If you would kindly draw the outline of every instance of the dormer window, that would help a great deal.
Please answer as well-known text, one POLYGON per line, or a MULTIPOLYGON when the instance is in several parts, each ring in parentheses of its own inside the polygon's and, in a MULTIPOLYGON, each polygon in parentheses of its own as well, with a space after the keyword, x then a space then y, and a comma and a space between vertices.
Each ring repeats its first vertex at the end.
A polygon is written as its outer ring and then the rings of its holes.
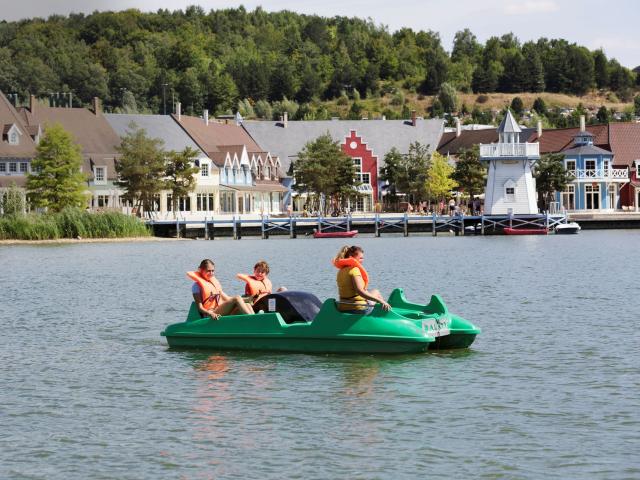
POLYGON ((106 183, 106 167, 102 166, 100 167, 95 167, 94 174, 95 183, 98 184, 102 184, 106 183))
POLYGON ((201 170, 200 172, 202 177, 208 177, 209 175, 209 164, 204 162, 202 163, 201 164, 201 170))
POLYGON ((14 130, 10 132, 9 137, 9 144, 14 145, 18 145, 19 143, 19 137, 17 132, 14 128, 14 130))

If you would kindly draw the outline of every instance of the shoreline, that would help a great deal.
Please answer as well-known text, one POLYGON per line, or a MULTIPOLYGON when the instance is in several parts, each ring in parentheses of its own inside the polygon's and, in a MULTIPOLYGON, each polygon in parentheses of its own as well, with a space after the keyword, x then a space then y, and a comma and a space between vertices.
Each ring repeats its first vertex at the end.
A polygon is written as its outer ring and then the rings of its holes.
POLYGON ((180 239, 173 238, 149 236, 150 237, 132 237, 110 238, 82 238, 78 239, 68 238, 53 239, 33 240, 28 240, 12 239, 0 240, 0 246, 7 245, 34 245, 57 244, 72 244, 95 243, 119 243, 142 242, 190 241, 191 239, 180 238, 180 239))

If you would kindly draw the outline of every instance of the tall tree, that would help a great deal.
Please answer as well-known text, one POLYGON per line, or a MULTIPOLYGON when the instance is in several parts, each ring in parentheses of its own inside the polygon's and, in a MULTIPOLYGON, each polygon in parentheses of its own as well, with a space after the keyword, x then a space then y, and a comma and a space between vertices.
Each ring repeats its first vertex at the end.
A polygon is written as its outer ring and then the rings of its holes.
MULTIPOLYGON (((120 179, 114 183, 125 190, 124 198, 131 201, 148 213, 152 211, 154 195, 158 194, 164 186, 165 164, 165 152, 163 148, 164 142, 160 139, 148 137, 146 131, 132 122, 118 149, 122 156, 116 164, 116 170, 120 179)), ((138 214, 142 213, 138 207, 138 214)))
POLYGON ((37 147, 37 153, 32 162, 32 173, 28 174, 26 188, 31 204, 36 207, 43 208, 56 212, 68 207, 82 207, 86 205, 87 199, 86 176, 81 173, 82 159, 81 148, 73 139, 72 135, 59 124, 54 124, 45 128, 44 134, 37 147))
POLYGON ((195 189, 197 182, 196 174, 200 171, 198 167, 194 165, 194 160, 197 158, 198 152, 188 146, 185 149, 179 152, 173 150, 168 152, 166 156, 165 187, 172 192, 172 211, 176 214, 178 202, 179 198, 187 195, 195 189))
POLYGON ((479 161, 479 146, 472 147, 474 148, 462 150, 458 155, 458 159, 452 177, 458 184, 461 190, 469 194, 471 200, 475 196, 483 192, 486 184, 486 178, 487 172, 485 166, 479 161))
POLYGON ((426 185, 430 156, 428 152, 428 146, 415 142, 410 145, 408 153, 403 155, 394 148, 385 157, 385 165, 381 172, 381 180, 389 182, 389 190, 396 196, 400 193, 407 195, 406 199, 415 202, 419 202, 427 199, 427 192, 426 185))
POLYGON ((565 190, 568 184, 573 178, 564 167, 563 158, 564 160, 564 154, 546 154, 535 164, 533 173, 536 180, 536 187, 538 194, 538 204, 542 211, 548 211, 549 203, 552 199, 554 192, 565 190))
POLYGON ((450 83, 444 82, 440 87, 438 95, 438 99, 440 102, 444 111, 444 112, 451 113, 457 111, 457 107, 458 101, 457 93, 455 89, 450 83))
POLYGON ((345 204, 347 197, 355 194, 356 172, 353 160, 342 151, 338 141, 334 141, 329 133, 327 133, 306 144, 298 154, 298 158, 295 162, 293 168, 295 179, 294 189, 301 193, 306 193, 313 196, 313 200, 317 204, 312 206, 318 209, 324 207, 324 213, 329 212, 330 208, 345 204), (320 201, 321 197, 325 199, 324 206, 320 201))
POLYGON ((451 177, 454 172, 454 167, 449 164, 446 158, 437 152, 433 152, 427 172, 426 188, 430 199, 442 199, 448 195, 451 190, 458 186, 458 183, 451 177))

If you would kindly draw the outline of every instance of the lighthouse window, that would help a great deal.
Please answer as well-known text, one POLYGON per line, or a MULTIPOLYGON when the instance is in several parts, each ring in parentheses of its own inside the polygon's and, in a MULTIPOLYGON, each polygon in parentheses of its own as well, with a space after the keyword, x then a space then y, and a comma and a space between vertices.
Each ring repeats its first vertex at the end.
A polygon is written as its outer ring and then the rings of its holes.
POLYGON ((507 187, 505 188, 506 200, 508 202, 514 202, 515 200, 515 187, 507 187))

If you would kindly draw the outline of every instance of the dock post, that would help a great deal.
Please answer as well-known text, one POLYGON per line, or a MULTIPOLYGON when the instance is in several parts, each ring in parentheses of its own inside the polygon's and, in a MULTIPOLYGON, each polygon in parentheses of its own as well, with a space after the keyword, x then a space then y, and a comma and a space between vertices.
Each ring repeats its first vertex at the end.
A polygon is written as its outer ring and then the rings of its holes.
POLYGON ((241 228, 241 218, 242 217, 238 216, 237 221, 237 227, 236 232, 237 234, 237 238, 239 241, 242 237, 241 228))
POLYGON ((347 231, 351 231, 351 218, 350 214, 347 214, 346 220, 347 224, 347 231))
POLYGON ((179 239, 180 237, 180 231, 179 218, 176 214, 176 238, 179 239))
POLYGON ((485 233, 485 218, 483 213, 481 216, 481 233, 484 237, 485 233))
POLYGON ((232 219, 233 237, 234 240, 237 240, 237 227, 235 215, 234 215, 232 219))
POLYGON ((290 231, 290 238, 294 239, 297 238, 296 230, 296 226, 295 217, 290 216, 289 218, 290 220, 290 225, 289 223, 290 231))
POLYGON ((205 240, 209 240, 208 229, 207 217, 205 215, 204 220, 204 238, 205 240))
POLYGON ((460 235, 463 236, 465 235, 464 215, 464 213, 461 212, 460 215, 460 235))
POLYGON ((547 210, 545 213, 545 228, 548 232, 549 226, 549 213, 547 210))
POLYGON ((407 237, 408 237, 409 234, 408 229, 408 215, 405 211, 404 218, 404 236, 407 237))
POLYGON ((436 212, 434 211, 432 215, 432 236, 437 236, 437 221, 436 212))
POLYGON ((508 214, 509 220, 509 228, 513 228, 513 214, 511 213, 508 214))
POLYGON ((209 234, 209 238, 210 240, 214 240, 215 236, 215 223, 214 218, 212 215, 211 224, 211 228, 209 234))
POLYGON ((261 217, 261 237, 262 239, 266 239, 267 238, 265 230, 265 218, 263 214, 261 217))
POLYGON ((318 232, 322 232, 322 222, 321 218, 322 218, 320 213, 319 213, 317 218, 318 220, 318 232))
POLYGON ((380 237, 379 221, 380 221, 378 212, 376 213, 374 217, 374 227, 375 237, 380 237))

